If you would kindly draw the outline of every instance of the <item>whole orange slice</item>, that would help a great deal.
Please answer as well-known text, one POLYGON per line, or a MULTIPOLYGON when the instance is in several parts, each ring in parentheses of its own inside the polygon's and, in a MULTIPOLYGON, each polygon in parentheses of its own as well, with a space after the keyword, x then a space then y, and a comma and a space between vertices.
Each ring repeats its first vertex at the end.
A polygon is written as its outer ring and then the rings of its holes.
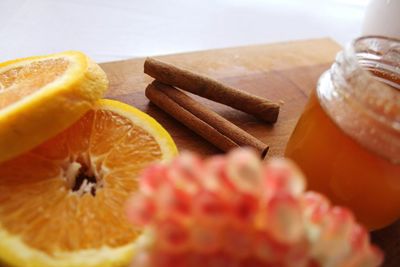
POLYGON ((0 163, 0 261, 15 266, 54 266, 58 267, 69 266, 123 266, 129 262, 142 235, 129 224, 124 215, 124 204, 129 195, 137 190, 137 174, 151 162, 168 160, 177 154, 176 146, 168 133, 153 118, 130 106, 113 100, 100 100, 97 105, 71 126, 51 139, 30 151, 11 160, 0 163))
POLYGON ((87 56, 80 52, 72 51, 50 55, 19 59, 0 63, 0 162, 9 159, 29 150, 68 127, 93 106, 96 101, 101 98, 108 85, 107 77, 100 67, 91 61, 87 56))

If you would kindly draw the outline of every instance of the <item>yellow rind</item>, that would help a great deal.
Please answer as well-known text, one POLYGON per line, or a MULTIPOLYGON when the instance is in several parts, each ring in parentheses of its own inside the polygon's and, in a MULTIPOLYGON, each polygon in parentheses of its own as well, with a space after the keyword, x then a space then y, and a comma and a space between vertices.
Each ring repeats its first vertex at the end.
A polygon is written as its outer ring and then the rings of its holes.
POLYGON ((26 58, 0 63, 0 72, 4 71, 10 67, 25 64, 32 61, 63 57, 68 59, 72 64, 61 78, 47 85, 31 95, 0 110, 0 162, 10 159, 29 150, 65 129, 80 118, 85 112, 92 108, 98 99, 101 98, 108 86, 108 81, 106 75, 102 69, 81 52, 73 51, 46 56, 26 58))

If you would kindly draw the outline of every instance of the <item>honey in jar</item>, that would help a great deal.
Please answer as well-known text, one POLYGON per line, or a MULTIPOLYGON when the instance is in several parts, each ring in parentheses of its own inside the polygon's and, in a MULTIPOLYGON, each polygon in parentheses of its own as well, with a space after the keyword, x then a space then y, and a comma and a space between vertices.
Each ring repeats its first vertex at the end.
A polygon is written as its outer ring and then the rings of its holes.
POLYGON ((374 36, 359 38, 339 53, 332 67, 320 77, 316 90, 312 91, 308 102, 287 145, 285 155, 297 162, 307 176, 308 189, 326 194, 336 204, 347 206, 356 214, 357 218, 371 230, 381 228, 400 218, 400 40, 374 36))

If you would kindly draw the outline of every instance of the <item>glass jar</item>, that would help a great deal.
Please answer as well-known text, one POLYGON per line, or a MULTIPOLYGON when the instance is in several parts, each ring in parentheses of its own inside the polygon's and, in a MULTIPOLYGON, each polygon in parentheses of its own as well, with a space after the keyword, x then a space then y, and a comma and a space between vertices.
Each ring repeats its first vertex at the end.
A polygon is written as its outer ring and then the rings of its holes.
POLYGON ((359 220, 371 230, 381 228, 400 218, 400 40, 375 36, 358 38, 338 54, 331 68, 320 76, 317 87, 311 94, 308 102, 287 145, 285 155, 298 163, 306 175, 309 189, 321 192, 328 196, 335 204, 344 205, 352 209, 359 220))

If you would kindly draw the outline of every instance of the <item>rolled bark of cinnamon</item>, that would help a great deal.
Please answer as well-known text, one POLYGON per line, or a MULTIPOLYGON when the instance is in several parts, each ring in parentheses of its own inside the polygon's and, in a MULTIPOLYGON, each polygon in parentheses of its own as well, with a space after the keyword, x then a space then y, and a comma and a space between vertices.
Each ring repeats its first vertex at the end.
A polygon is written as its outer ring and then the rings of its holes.
POLYGON ((154 81, 148 85, 145 92, 150 101, 192 130, 222 150, 227 151, 234 148, 244 146, 252 147, 260 152, 260 157, 264 158, 268 151, 269 147, 265 144, 256 138, 209 109, 194 100, 176 88, 161 83, 157 81, 154 81))
POLYGON ((225 85, 215 80, 205 76, 188 71, 152 58, 147 58, 144 64, 144 72, 159 81, 163 83, 177 87, 181 89, 206 98, 229 106, 250 114, 267 122, 273 123, 277 121, 280 105, 271 101, 225 85))

